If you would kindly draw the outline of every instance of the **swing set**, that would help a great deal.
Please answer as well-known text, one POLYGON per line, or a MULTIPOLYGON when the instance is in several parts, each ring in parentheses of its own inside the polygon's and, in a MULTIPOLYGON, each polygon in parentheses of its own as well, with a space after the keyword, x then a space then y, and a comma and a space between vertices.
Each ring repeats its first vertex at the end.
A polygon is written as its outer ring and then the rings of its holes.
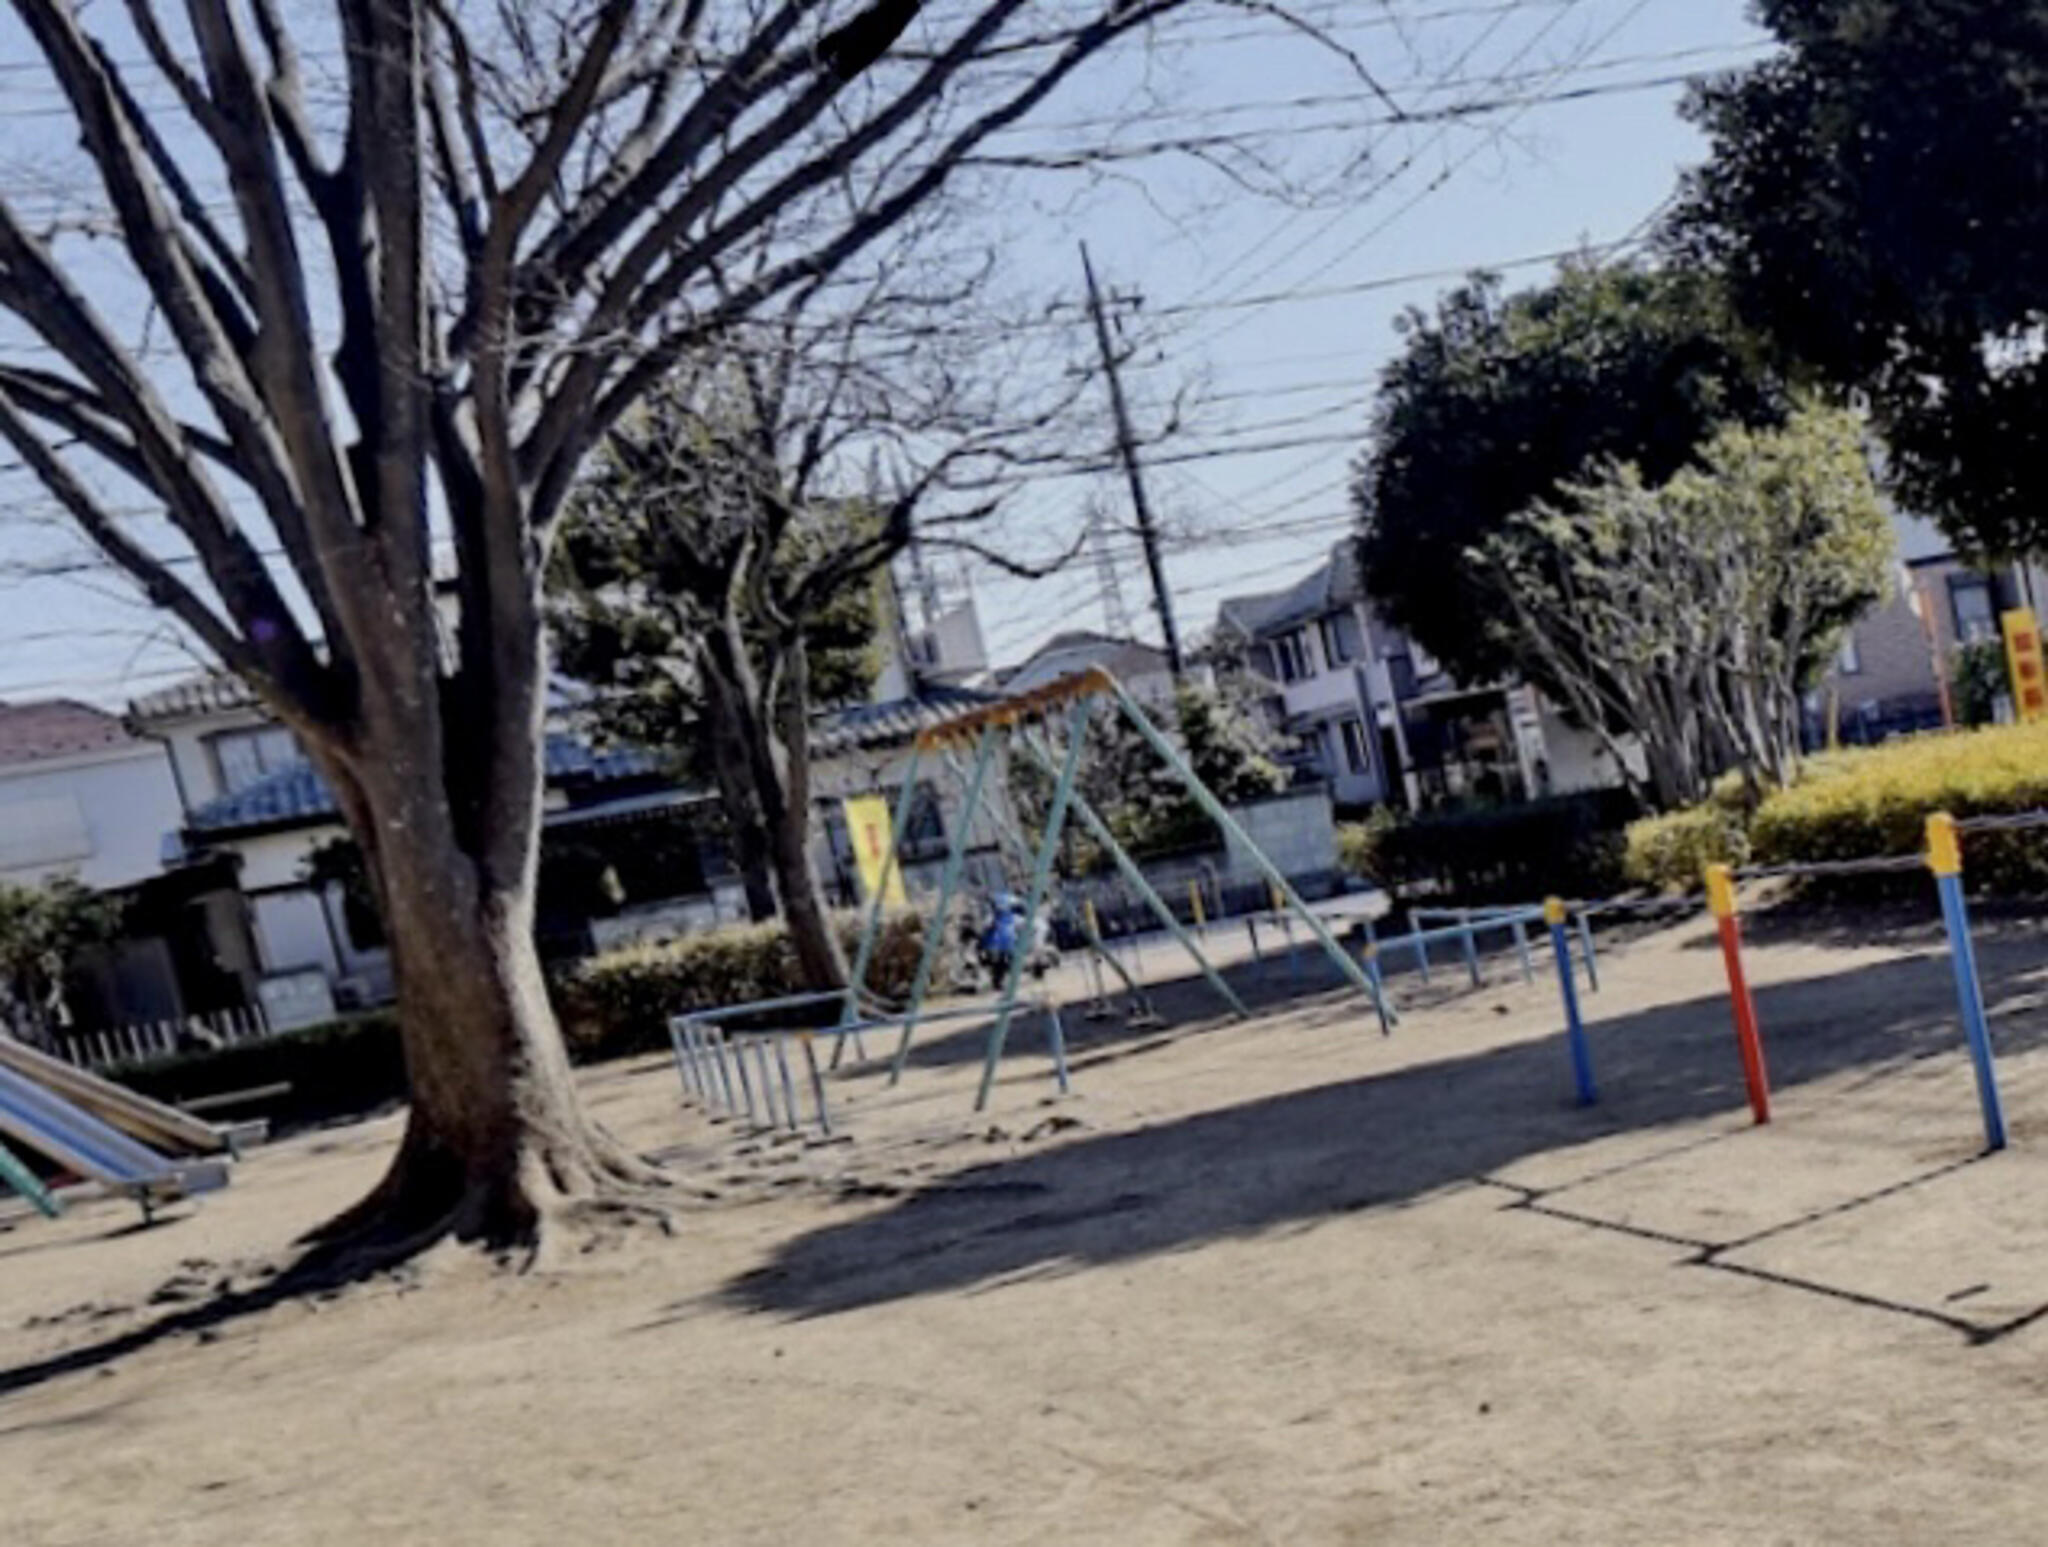
MULTIPOLYGON (((1069 1091, 1069 1075, 1059 1006, 1050 993, 1021 996, 1037 921, 1046 913, 1062 837, 1077 822, 1237 1020, 1249 1017, 1242 1001, 1077 786, 1092 717, 1099 706, 1124 717, 1166 766, 1187 794, 1269 884, 1279 915, 1300 921, 1341 973, 1372 1005, 1383 1034, 1398 1020, 1371 967, 1354 958, 1127 691, 1108 671, 1094 667, 1023 694, 982 705, 924 730, 914 740, 895 803, 881 872, 874 879, 849 985, 844 989, 678 1015, 669 1028, 685 1090, 713 1107, 758 1123, 756 1089, 769 1127, 804 1128, 803 1096, 810 1094, 820 1136, 834 1133, 812 1038, 834 1038, 830 1067, 836 1070, 849 1042, 864 1061, 866 1032, 897 1032, 887 1083, 899 1083, 919 1028, 941 1022, 988 1021, 976 1112, 986 1109, 1018 1009, 1030 1008, 1042 1016, 1058 1091, 1069 1091), (1022 913, 993 1003, 930 1005, 951 909, 962 889, 972 835, 983 816, 998 834, 998 846, 1030 876, 1022 913), (896 836, 906 830, 921 771, 942 770, 963 793, 960 814, 952 823, 937 896, 929 911, 908 1002, 895 1008, 867 986, 898 861, 896 836), (990 773, 1003 749, 1021 754, 1055 781, 1041 832, 1034 845, 989 794, 990 773), (795 1037, 807 1079, 792 1079, 785 1042, 795 1037), (838 1023, 818 1033, 815 1015, 837 1003, 838 1023), (750 1023, 749 1033, 728 1032, 732 1022, 750 1023), (771 1024, 801 1011, 795 1025, 771 1024)), ((1139 1017, 1151 1016, 1149 1001, 1136 981, 1105 946, 1091 917, 1083 941, 1097 967, 1093 1009, 1107 1003, 1105 970, 1122 982, 1139 1017)))
MULTIPOLYGON (((1243 1003, 1077 785, 1093 713, 1099 704, 1124 717, 1156 754, 1193 801, 1263 875, 1287 915, 1299 919, 1346 978, 1372 1003, 1384 1032, 1395 1018, 1368 970, 1350 955, 1218 798, 1200 781, 1174 744, 1110 672, 1092 667, 1027 693, 981 706, 928 728, 916 737, 897 797, 891 833, 902 832, 926 760, 945 770, 964 792, 963 806, 951 832, 937 897, 930 911, 908 1004, 894 1015, 869 1014, 863 1001, 873 1001, 867 986, 897 855, 892 843, 871 897, 844 1003, 839 1037, 892 1026, 899 1031, 888 1080, 899 1082, 926 1008, 952 905, 961 888, 970 838, 978 816, 987 812, 1006 850, 1029 862, 1024 917, 994 1002, 975 1107, 985 1109, 1004 1052, 1029 957, 1033 923, 1045 913, 1062 836, 1074 822, 1098 848, 1237 1019, 1249 1015, 1243 1003), (988 796, 988 777, 1005 745, 1055 780, 1039 841, 1033 847, 988 796)), ((1086 946, 1143 1002, 1129 974, 1104 950, 1095 931, 1087 931, 1086 946)), ((1063 1091, 1066 1077, 1056 1014, 1047 1016, 1063 1091)))

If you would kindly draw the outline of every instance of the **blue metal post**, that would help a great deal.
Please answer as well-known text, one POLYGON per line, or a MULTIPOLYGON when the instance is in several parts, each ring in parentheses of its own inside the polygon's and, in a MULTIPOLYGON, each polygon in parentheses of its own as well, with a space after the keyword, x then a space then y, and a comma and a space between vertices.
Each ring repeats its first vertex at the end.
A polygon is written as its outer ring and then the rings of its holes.
POLYGON ((803 1050, 816 1107, 821 1136, 829 1138, 832 1133, 829 1117, 826 1088, 816 1054, 814 1039, 809 1032, 799 1032, 798 1036, 803 1050))
POLYGON ((1048 997, 1042 1009, 1046 1020, 1049 1046, 1054 1063, 1058 1088, 1061 1094, 1069 1094, 1071 1089, 1067 1059, 1063 1025, 1057 1004, 1048 997))
POLYGON ((1596 993, 1600 991, 1592 929, 1586 912, 1582 909, 1575 917, 1589 989, 1596 993))
POLYGON ((1043 907, 1085 745, 1090 698, 1078 697, 1068 715, 1068 749, 1047 815, 1034 865, 1023 920, 1013 948, 996 1017, 989 1033, 984 1067, 975 1105, 977 1111, 986 1108, 1006 1040, 1035 924, 1043 907))
POLYGON ((1534 973, 1532 957, 1526 925, 1518 916, 1511 925, 1524 983, 1534 982, 1534 973))
POLYGON ((712 1027, 705 1030, 704 1036, 716 1060, 719 1084, 723 1094, 723 1110, 730 1115, 737 1115, 739 1108, 738 1100, 728 1058, 728 1048, 724 1032, 721 1028, 712 1027))
POLYGON ((1476 947, 1476 940, 1469 911, 1461 911, 1460 922, 1465 926, 1461 942, 1472 988, 1482 987, 1483 979, 1476 947))
POLYGON ((690 1069, 690 1050, 682 1044, 682 1021, 671 1017, 668 1026, 668 1044, 676 1056, 676 1074, 682 1078, 682 1094, 689 1097, 696 1093, 696 1070, 690 1069))
POLYGON ((1411 942, 1414 953, 1415 961, 1423 986, 1427 987, 1430 983, 1429 963, 1426 942, 1422 939, 1423 932, 1419 915, 1411 913, 1411 942))
POLYGON ((1962 889, 1960 846, 1953 818, 1939 812, 1927 820, 1929 867, 1934 872, 1948 935, 1960 1011, 1976 1078, 1987 1149, 1997 1151, 2007 1147, 2007 1135, 1964 893, 1962 889))
POLYGON ((1378 948, 1376 942, 1368 940, 1363 952, 1363 966, 1375 989, 1373 1000, 1383 1036, 1391 1036, 1392 1026, 1387 1010, 1387 1001, 1384 982, 1378 962, 1378 948))
POLYGON ((1567 1024, 1567 1035, 1578 1101, 1582 1105, 1594 1105, 1598 1099, 1589 1044, 1584 1029, 1577 995, 1574 967, 1564 904, 1553 897, 1545 902, 1545 917, 1549 927, 1567 1024))
POLYGON ((774 1056, 780 1078, 788 1126, 792 1132, 799 1131, 801 1126, 800 1106, 786 1054, 786 1036, 778 1034, 774 1038, 774 1056))
POLYGON ((897 1084, 906 1066, 915 1027, 929 986, 931 973, 944 942, 951 902, 964 872, 965 859, 995 743, 995 727, 984 725, 979 734, 965 805, 950 839, 937 904, 927 926, 898 1045, 892 1060, 889 1084, 897 1084))

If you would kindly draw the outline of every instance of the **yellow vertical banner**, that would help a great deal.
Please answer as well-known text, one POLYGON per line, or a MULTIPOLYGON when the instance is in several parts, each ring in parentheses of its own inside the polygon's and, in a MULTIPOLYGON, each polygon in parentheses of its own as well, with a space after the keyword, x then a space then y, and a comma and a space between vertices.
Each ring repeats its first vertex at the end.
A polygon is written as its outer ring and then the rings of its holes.
POLYGON ((2005 611, 2001 619, 2011 680, 2016 719, 2023 725, 2048 717, 2048 675, 2044 675, 2043 649, 2038 622, 2032 610, 2024 607, 2005 611))
POLYGON ((890 804, 880 795, 848 796, 842 804, 865 897, 871 900, 880 889, 887 904, 900 907, 907 902, 900 866, 889 863, 894 848, 890 804))

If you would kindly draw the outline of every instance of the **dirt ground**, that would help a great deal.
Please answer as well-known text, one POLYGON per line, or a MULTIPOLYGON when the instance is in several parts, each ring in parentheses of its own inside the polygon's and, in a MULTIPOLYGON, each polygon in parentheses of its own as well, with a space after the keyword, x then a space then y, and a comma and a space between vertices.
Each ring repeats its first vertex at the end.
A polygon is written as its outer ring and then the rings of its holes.
POLYGON ((2048 1487, 2048 1101, 2048 928, 1993 920, 1981 942, 2014 1147, 1986 1158, 1945 955, 1932 921, 1864 914, 1759 922, 1750 956, 1779 1104, 1769 1129, 1749 1125, 1713 938, 1699 921, 1610 945, 1588 1011, 1603 1101, 1574 1107, 1554 979, 1525 985, 1498 959, 1488 988, 1400 979, 1405 1023, 1384 1040, 1355 999, 1316 993, 1238 1024, 1212 1017, 1198 983, 1172 988, 1165 1034, 1070 1018, 1076 1094, 1056 1101, 1029 1024, 987 1116, 969 1113, 979 1035, 971 1028, 924 1045, 899 1089, 861 1073, 834 1085, 845 1143, 766 1142, 686 1107, 665 1059, 592 1072, 587 1093, 607 1121, 671 1162, 693 1197, 673 1241, 643 1235, 550 1271, 508 1275, 459 1256, 348 1294, 160 1332, 369 1185, 396 1131, 389 1117, 256 1150, 230 1189, 148 1231, 112 1203, 0 1224, 0 1541, 25 1547, 255 1544, 1042 1543, 2040 1543, 2048 1487))

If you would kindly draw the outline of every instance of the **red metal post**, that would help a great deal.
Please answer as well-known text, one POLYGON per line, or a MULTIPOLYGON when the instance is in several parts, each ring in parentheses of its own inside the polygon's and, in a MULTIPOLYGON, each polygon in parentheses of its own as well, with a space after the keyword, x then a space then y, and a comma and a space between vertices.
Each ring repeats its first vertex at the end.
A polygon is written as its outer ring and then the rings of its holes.
POLYGON ((1755 1008, 1742 962, 1740 930, 1732 874, 1726 865, 1709 865, 1706 876, 1709 905, 1717 919, 1739 1049, 1750 1106, 1757 1124, 1767 1124, 1771 1118, 1769 1082, 1755 1008))

